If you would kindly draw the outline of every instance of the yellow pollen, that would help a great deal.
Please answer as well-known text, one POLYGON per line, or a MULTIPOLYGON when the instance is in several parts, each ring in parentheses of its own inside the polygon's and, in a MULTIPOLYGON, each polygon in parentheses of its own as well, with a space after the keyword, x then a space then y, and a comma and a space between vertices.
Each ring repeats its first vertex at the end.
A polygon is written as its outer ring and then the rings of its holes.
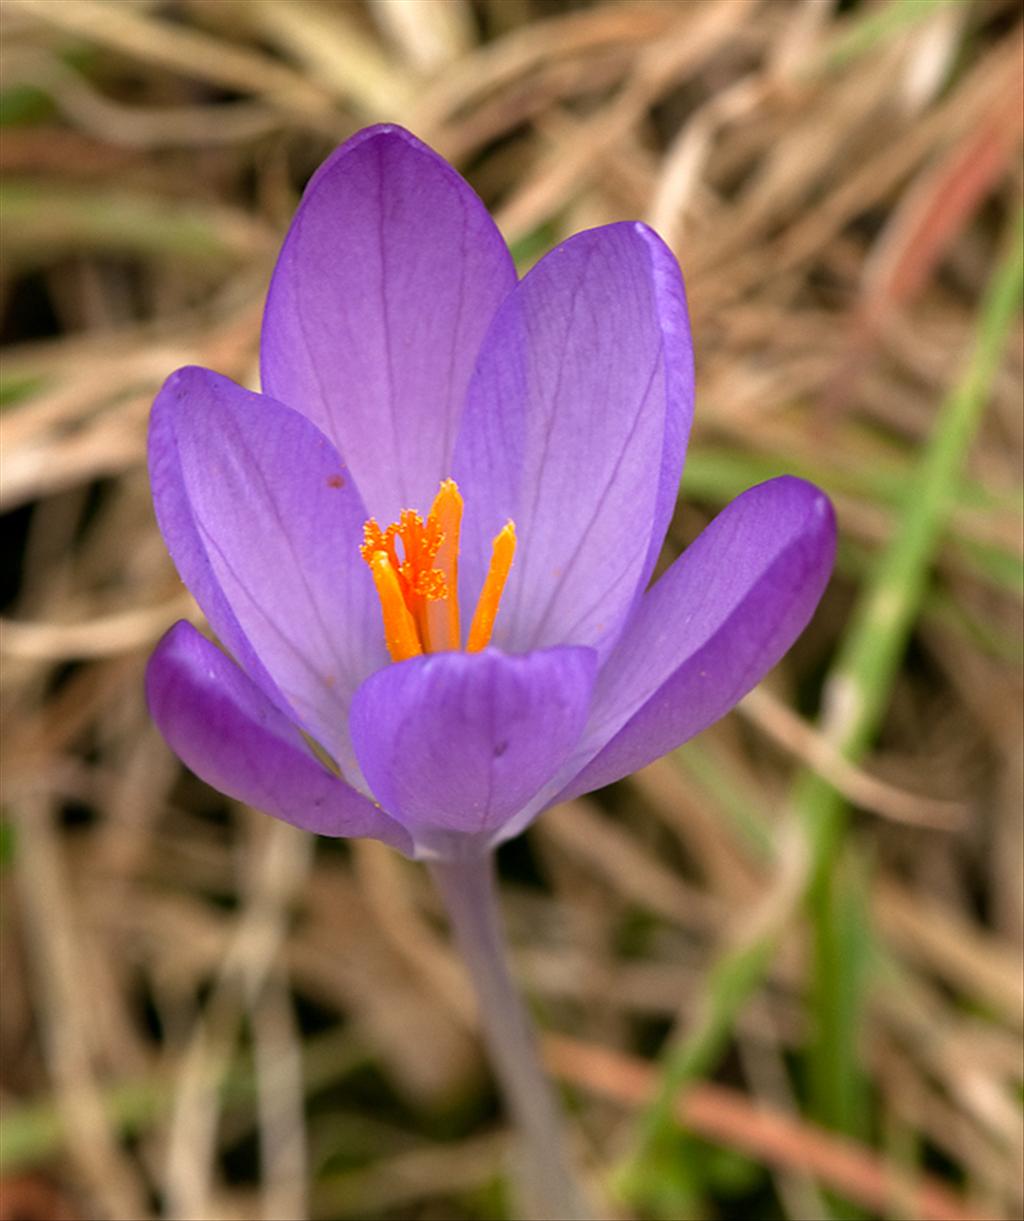
MULTIPOLYGON (((454 479, 443 481, 425 523, 418 513, 408 509, 402 511, 397 522, 382 530, 374 518, 365 523, 361 556, 370 568, 381 604, 386 645, 394 662, 429 652, 459 650, 461 641, 458 595, 458 558, 463 501, 454 479)), ((511 520, 494 539, 492 558, 471 623, 466 651, 479 651, 488 645, 515 550, 515 530, 511 520)))

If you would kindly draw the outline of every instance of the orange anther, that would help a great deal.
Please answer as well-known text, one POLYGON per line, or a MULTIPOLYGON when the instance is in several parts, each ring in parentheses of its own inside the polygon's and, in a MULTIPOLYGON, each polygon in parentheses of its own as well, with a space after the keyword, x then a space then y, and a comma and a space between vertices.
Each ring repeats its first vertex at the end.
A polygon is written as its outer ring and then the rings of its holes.
POLYGON ((490 640, 504 587, 512 564, 516 545, 515 524, 510 520, 493 540, 491 560, 473 617, 466 646, 468 652, 479 651, 486 647, 490 640))
POLYGON ((378 550, 368 557, 364 554, 370 568, 381 604, 384 624, 385 641, 393 661, 401 661, 421 654, 423 650, 414 618, 405 601, 396 571, 386 550, 378 550))
MULTIPOLYGON (((373 518, 364 523, 364 541, 360 553, 371 570, 382 608, 386 643, 393 660, 400 661, 425 652, 456 650, 460 648, 460 620, 458 598, 458 558, 463 501, 454 479, 443 481, 425 522, 414 510, 402 510, 397 521, 383 530, 373 518)), ((510 521, 494 540, 491 563, 477 604, 466 648, 477 652, 488 644, 515 549, 515 530, 510 521)))
POLYGON ((460 623, 458 593, 458 558, 463 501, 455 481, 450 479, 443 482, 431 508, 428 520, 436 523, 440 533, 441 542, 433 558, 434 572, 441 576, 447 593, 427 601, 426 606, 426 651, 458 650, 460 646, 460 623))

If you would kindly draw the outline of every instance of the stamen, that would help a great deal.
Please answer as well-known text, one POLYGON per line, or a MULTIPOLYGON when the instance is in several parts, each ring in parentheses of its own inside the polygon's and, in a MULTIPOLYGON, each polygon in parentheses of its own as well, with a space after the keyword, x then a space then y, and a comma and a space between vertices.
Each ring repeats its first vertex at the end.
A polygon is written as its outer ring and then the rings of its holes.
POLYGON ((364 548, 364 556, 370 567, 382 608, 386 644, 393 661, 401 661, 421 654, 423 650, 414 618, 403 597, 398 575, 387 551, 380 549, 367 558, 364 548))
MULTIPOLYGON (((393 661, 401 661, 428 652, 459 650, 461 636, 458 597, 458 560, 463 502, 456 483, 450 479, 442 483, 425 522, 415 511, 406 509, 384 531, 373 518, 364 523, 364 541, 360 552, 371 571, 381 603, 386 643, 393 661)), ((488 645, 516 546, 514 525, 510 520, 494 540, 491 562, 478 600, 470 630, 467 651, 479 651, 488 645)))
POLYGON ((443 581, 445 591, 442 595, 429 599, 426 604, 426 650, 433 652, 460 649, 460 621, 458 595, 458 558, 463 501, 455 481, 450 479, 443 482, 431 508, 428 520, 436 523, 440 533, 441 542, 433 558, 434 571, 443 581))
POLYGON ((466 652, 480 651, 489 643, 503 590, 511 567, 516 545, 515 524, 509 520, 493 541, 491 562, 475 609, 466 646, 466 652))

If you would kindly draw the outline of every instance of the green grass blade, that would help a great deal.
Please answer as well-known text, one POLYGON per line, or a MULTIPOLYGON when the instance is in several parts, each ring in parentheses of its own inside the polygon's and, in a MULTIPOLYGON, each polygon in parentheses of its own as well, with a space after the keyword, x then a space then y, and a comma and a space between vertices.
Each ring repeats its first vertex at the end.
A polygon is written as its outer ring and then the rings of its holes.
MULTIPOLYGON (((960 469, 985 406, 1010 329, 1018 313, 1024 277, 1024 218, 1018 218, 1011 250, 997 268, 982 305, 975 340, 965 372, 941 406, 934 430, 909 484, 901 520, 867 584, 827 686, 826 733, 849 759, 862 758, 883 718, 901 658, 925 594, 931 564, 959 479, 960 469)), ((727 1041, 737 1012, 761 980, 773 956, 776 942, 797 904, 791 902, 772 913, 741 942, 727 949, 710 971, 701 1005, 689 1032, 665 1051, 658 1095, 639 1120, 637 1144, 616 1179, 619 1190, 636 1210, 660 1216, 656 1194, 657 1170, 678 1138, 672 1107, 679 1090, 711 1069, 727 1041)), ((805 854, 800 882, 808 882, 823 935, 837 935, 821 914, 836 901, 826 886, 840 849, 845 821, 844 800, 827 782, 810 772, 799 779, 793 798, 805 854)), ((848 1041, 848 1024, 842 1022, 832 1031, 820 1031, 819 1054, 822 1060, 848 1041)), ((834 1103, 847 1108, 850 1081, 839 1079, 834 1103)))
MULTIPOLYGON (((948 516, 960 471, 985 407, 1010 327, 1018 311, 1021 293, 1024 227, 1018 222, 1014 250, 996 274, 982 307, 976 342, 964 376, 944 402, 907 493, 898 528, 880 557, 864 596, 857 607, 827 689, 826 734, 849 759, 861 759, 882 723, 906 646, 925 597, 932 562, 948 516)), ((850 899, 847 883, 838 876, 846 823, 846 805, 840 796, 821 778, 807 772, 797 785, 796 808, 813 848, 814 873, 809 895, 816 947, 813 1003, 816 1032, 811 1055, 812 1095, 816 1117, 841 1131, 860 1134, 859 1116, 863 1113, 865 1084, 857 1067, 856 1033, 845 1009, 858 1004, 855 957, 843 952, 841 914, 850 899)))

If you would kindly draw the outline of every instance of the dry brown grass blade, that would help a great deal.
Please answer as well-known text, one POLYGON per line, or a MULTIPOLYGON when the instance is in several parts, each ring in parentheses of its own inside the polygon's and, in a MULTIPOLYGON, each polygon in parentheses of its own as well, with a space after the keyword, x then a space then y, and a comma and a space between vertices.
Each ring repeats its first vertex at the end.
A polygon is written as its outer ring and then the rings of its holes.
POLYGON ((1013 1027, 1024 1030, 1024 986, 1019 957, 1013 950, 985 934, 960 913, 934 900, 928 901, 891 881, 880 881, 874 896, 876 917, 884 934, 910 958, 922 961, 940 973, 948 982, 968 995, 980 998, 1013 1027))
POLYGON ((337 1183, 328 1178, 318 1193, 318 1207, 328 1214, 343 1209, 345 1215, 355 1217, 362 1211, 386 1209, 406 1210, 426 1199, 450 1195, 451 1191, 470 1192, 484 1186, 503 1172, 508 1154, 508 1140, 503 1132, 433 1148, 422 1148, 388 1158, 365 1170, 351 1172, 339 1177, 337 1183))
MULTIPOLYGON (((967 130, 950 150, 916 182, 906 194, 865 266, 865 297, 861 307, 866 326, 880 326, 888 309, 906 304, 919 293, 939 261, 987 195, 1002 181, 1019 147, 1024 120, 1024 71, 1007 78, 1004 94, 997 94, 975 128, 967 130)), ((1018 52, 1024 56, 1024 42, 1018 52)))
POLYGON ((178 619, 187 618, 200 623, 201 617, 190 596, 179 595, 163 605, 114 613, 85 623, 63 624, 0 620, 0 654, 29 661, 55 662, 80 658, 97 658, 132 652, 152 644, 178 619))
MULTIPOLYGON (((107 98, 88 84, 85 78, 57 56, 17 50, 3 58, 3 72, 7 88, 20 86, 44 90, 54 101, 65 119, 78 129, 115 148, 122 147, 145 149, 173 146, 229 145, 255 139, 280 130, 287 121, 271 106, 245 101, 230 105, 145 108, 120 104, 107 98)), ((60 154, 66 157, 69 144, 58 130, 48 143, 57 146, 53 163, 45 168, 54 169, 60 165, 60 154)), ((10 164, 13 150, 7 146, 0 154, 5 168, 20 168, 10 164)), ((6 132, 4 145, 17 144, 17 132, 6 132)), ((38 140, 34 138, 25 142, 39 158, 38 140)))
POLYGON ((623 44, 642 47, 657 38, 678 19, 673 6, 643 1, 639 3, 614 3, 522 26, 491 43, 479 47, 456 64, 451 72, 440 78, 417 99, 409 117, 412 125, 437 139, 443 148, 445 126, 457 127, 457 115, 549 61, 578 57, 623 44))
POLYGON ((621 827, 602 815, 589 801, 577 800, 557 807, 548 812, 542 825, 544 834, 600 872, 621 893, 671 921, 706 929, 715 926, 721 917, 720 906, 701 894, 639 846, 621 827))
POLYGON ((287 908, 304 883, 311 857, 311 840, 286 824, 274 823, 261 830, 251 869, 250 893, 228 941, 218 968, 215 988, 196 1026, 182 1060, 169 1119, 164 1162, 163 1188, 168 1216, 203 1218, 209 1214, 215 1174, 214 1166, 221 1082, 246 1006, 255 1009, 282 947, 287 926, 287 908))
MULTIPOLYGON (((874 1152, 796 1118, 755 1105, 741 1092, 707 1084, 696 1086, 676 1102, 678 1121, 699 1135, 776 1165, 808 1172, 868 1209, 886 1211, 895 1197, 912 1200, 916 1215, 927 1221, 981 1221, 981 1216, 942 1184, 932 1179, 908 1180, 898 1168, 886 1165, 874 1152)), ((545 1056, 552 1071, 561 1078, 632 1107, 642 1106, 652 1095, 658 1082, 655 1073, 643 1061, 562 1036, 545 1039, 545 1056)))
POLYGON ((1021 133, 1024 123, 1024 73, 1008 74, 1004 92, 995 96, 974 127, 965 130, 953 146, 919 174, 891 218, 865 264, 863 294, 855 319, 848 351, 837 370, 829 397, 837 410, 848 402, 883 328, 894 314, 917 296, 953 242, 1001 180, 1019 153, 1021 133))
POLYGON ((327 98, 302 75, 253 50, 219 40, 197 30, 159 20, 123 4, 108 3, 103 0, 76 0, 72 3, 53 3, 49 0, 8 0, 10 6, 61 30, 149 63, 228 88, 267 98, 272 104, 306 119, 327 123, 330 109, 327 98))
POLYGON ((426 924, 412 896, 406 866, 389 848, 375 841, 365 840, 353 844, 355 876, 381 932, 407 964, 446 1005, 456 1020, 467 1026, 474 1026, 475 1002, 470 984, 435 931, 426 924))
POLYGON ((23 797, 10 811, 18 826, 21 864, 17 877, 21 912, 32 962, 41 1029, 56 1100, 69 1138, 69 1150, 75 1170, 95 1208, 114 1221, 137 1221, 150 1215, 145 1190, 129 1160, 123 1155, 103 1105, 89 1027, 92 1014, 91 990, 99 982, 83 974, 88 959, 83 955, 66 878, 66 869, 53 820, 53 807, 44 797, 23 797))
POLYGON ((426 74, 436 74, 457 61, 472 48, 474 18, 468 0, 448 0, 441 4, 423 4, 416 0, 370 0, 370 10, 374 20, 402 53, 402 58, 426 74))
POLYGON ((825 735, 794 713, 764 686, 749 693, 738 706, 739 712, 746 716, 777 743, 812 770, 825 778, 853 804, 899 822, 946 831, 962 830, 965 826, 967 811, 962 804, 915 795, 878 779, 845 759, 825 735))
POLYGON ((348 102, 366 119, 404 113, 415 82, 399 65, 392 63, 375 42, 350 19, 344 8, 297 0, 284 4, 271 0, 251 0, 247 17, 255 23, 261 32, 301 63, 303 79, 314 79, 329 96, 348 102))
POLYGON ((615 99, 583 125, 561 118, 564 133, 496 217, 501 228, 513 240, 522 237, 563 207, 572 193, 580 190, 603 163, 603 155, 623 139, 663 92, 685 80, 688 73, 704 58, 714 53, 742 23, 757 0, 734 0, 728 5, 696 7, 686 12, 668 34, 639 58, 634 72, 615 99))

